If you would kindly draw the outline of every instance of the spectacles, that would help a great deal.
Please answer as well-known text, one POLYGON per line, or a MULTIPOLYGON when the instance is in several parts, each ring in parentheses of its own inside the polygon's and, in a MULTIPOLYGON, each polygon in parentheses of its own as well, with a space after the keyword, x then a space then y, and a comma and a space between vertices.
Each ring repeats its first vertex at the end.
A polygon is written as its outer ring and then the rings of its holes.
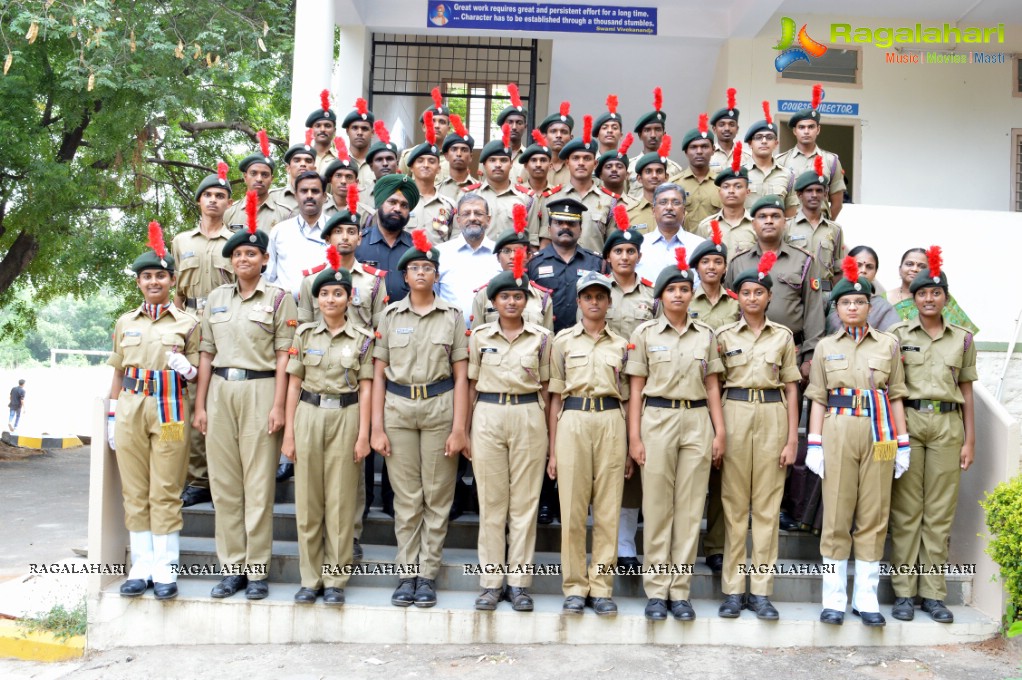
POLYGON ((684 205, 684 201, 677 199, 660 199, 656 201, 656 206, 666 206, 679 207, 684 205))
POLYGON ((866 306, 869 304, 869 301, 864 299, 857 299, 841 298, 837 303, 837 305, 843 308, 856 307, 856 308, 866 306))
POLYGON ((772 134, 757 134, 752 137, 752 141, 773 141, 777 139, 776 135, 772 134))
POLYGON ((462 212, 458 212, 458 216, 466 219, 475 217, 481 219, 490 217, 487 212, 477 211, 464 211, 462 212))
POLYGON ((512 255, 515 253, 516 249, 510 248, 502 248, 498 253, 498 254, 506 256, 512 255))
POLYGON ((407 266, 407 271, 413 273, 422 273, 427 274, 434 273, 437 271, 435 267, 431 265, 425 265, 411 264, 407 266))

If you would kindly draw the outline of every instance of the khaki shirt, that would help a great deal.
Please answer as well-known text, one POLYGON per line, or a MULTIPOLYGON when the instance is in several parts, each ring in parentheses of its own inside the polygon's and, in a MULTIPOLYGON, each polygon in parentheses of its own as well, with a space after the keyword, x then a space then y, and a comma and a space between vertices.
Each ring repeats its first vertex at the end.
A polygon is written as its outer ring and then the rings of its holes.
POLYGON ((538 392, 544 383, 550 379, 550 362, 552 339, 552 332, 538 325, 527 322, 521 334, 510 342, 503 333, 498 322, 484 324, 477 328, 469 339, 469 355, 468 378, 477 381, 476 388, 478 392, 504 393, 521 395, 538 392))
MULTIPOLYGON (((731 151, 725 152, 718 142, 714 142, 714 151, 709 162, 709 167, 711 172, 718 174, 723 170, 730 168, 732 164, 734 147, 733 144, 731 151)), ((743 147, 741 161, 741 165, 746 167, 753 162, 753 158, 749 150, 749 146, 743 142, 743 147)))
POLYGON ((712 303, 701 286, 695 292, 689 307, 688 313, 690 317, 710 326, 715 331, 725 325, 733 323, 741 317, 738 301, 730 295, 728 291, 721 289, 719 298, 716 303, 712 303))
POLYGON ((843 167, 837 154, 824 151, 817 146, 815 150, 808 155, 803 154, 796 146, 776 157, 776 163, 791 169, 796 179, 803 172, 813 169, 814 160, 817 155, 823 155, 824 159, 823 167, 824 171, 824 176, 828 178, 829 184, 827 190, 828 198, 824 201, 823 212, 830 215, 830 205, 829 196, 838 193, 842 193, 846 190, 846 186, 843 167))
POLYGON ((844 249, 842 228, 836 223, 822 216, 819 224, 814 227, 800 210, 795 217, 787 221, 784 236, 785 241, 812 254, 821 268, 823 277, 830 281, 836 276, 840 276, 844 249))
POLYGON ((795 177, 793 170, 775 163, 768 173, 764 173, 759 167, 753 163, 747 165, 749 176, 749 190, 746 201, 746 209, 751 208, 757 200, 768 195, 776 195, 782 198, 785 210, 799 207, 800 201, 794 189, 795 177))
MULTIPOLYGON (((666 164, 665 181, 674 183, 686 170, 669 157, 666 164)), ((633 187, 638 187, 641 192, 641 187, 638 182, 638 177, 635 168, 638 161, 646 152, 643 152, 631 158, 628 165, 629 180, 633 187)))
POLYGON ((456 209, 455 204, 451 199, 437 192, 431 196, 422 198, 411 212, 405 230, 410 233, 417 229, 425 229, 431 242, 436 243, 444 242, 456 237, 460 232, 454 218, 456 209))
POLYGON ((276 370, 276 352, 290 350, 297 321, 297 310, 293 295, 261 277, 253 294, 247 299, 241 298, 237 283, 220 286, 211 292, 202 316, 200 351, 214 355, 212 361, 213 368, 229 367, 260 371, 276 370))
POLYGON ((450 177, 446 177, 437 183, 437 192, 449 198, 456 206, 462 195, 473 190, 472 187, 480 182, 469 174, 464 182, 457 182, 450 177))
POLYGON ((718 348, 724 367, 725 386, 749 389, 780 389, 787 383, 800 382, 801 376, 796 360, 795 347, 791 332, 786 328, 767 319, 766 324, 758 337, 743 318, 736 322, 717 329, 718 348))
POLYGON ((559 169, 555 169, 552 162, 548 171, 548 185, 552 187, 558 185, 565 186, 570 183, 571 175, 567 161, 564 161, 559 169))
MULTIPOLYGON (((586 206, 588 210, 582 214, 582 230, 578 245, 597 253, 601 253, 607 234, 609 223, 613 221, 611 210, 612 198, 599 190, 598 182, 594 181, 591 187, 583 194, 570 184, 566 185, 548 200, 557 200, 565 198, 573 198, 586 206)), ((545 209, 542 216, 541 234, 549 234, 548 228, 550 223, 549 214, 545 209)))
MULTIPOLYGON (((412 175, 407 161, 409 154, 419 145, 416 144, 403 150, 400 155, 398 161, 398 171, 402 174, 412 175)), ((437 184, 443 179, 449 177, 449 161, 442 154, 439 158, 439 168, 436 180, 437 184)), ((443 140, 438 140, 436 146, 438 152, 441 148, 443 140)))
POLYGON ((972 333, 960 326, 948 323, 942 319, 943 331, 936 341, 923 329, 918 317, 909 321, 903 321, 888 330, 899 339, 909 399, 929 399, 963 404, 964 400, 960 388, 960 383, 977 381, 978 377, 976 366, 976 348, 972 333))
POLYGON ((527 230, 531 246, 539 246, 539 238, 549 238, 549 232, 543 230, 546 225, 543 220, 544 210, 549 197, 561 191, 562 185, 549 186, 540 192, 525 183, 515 184, 515 189, 525 197, 528 217, 527 230))
POLYGON ((638 326, 630 339, 634 348, 630 350, 626 370, 627 375, 647 378, 642 396, 679 400, 692 400, 705 399, 707 395, 704 380, 708 374, 724 372, 713 330, 709 326, 689 318, 681 332, 674 328, 664 316, 638 326))
POLYGON ((712 233, 711 220, 717 219, 723 235, 722 240, 727 249, 730 259, 739 252, 753 247, 757 240, 752 218, 746 210, 740 220, 735 224, 728 222, 723 215, 722 210, 708 217, 701 221, 694 232, 702 238, 711 239, 712 233))
POLYGON ((113 336, 113 351, 107 361, 108 365, 120 370, 131 367, 149 370, 169 370, 167 352, 175 351, 184 355, 193 366, 199 364, 199 342, 198 319, 190 313, 171 305, 168 312, 155 321, 140 307, 123 315, 116 321, 113 336))
POLYGON ((628 353, 628 342, 605 326, 596 339, 589 335, 580 323, 559 332, 554 340, 551 356, 549 391, 567 397, 613 397, 623 401, 629 398, 629 386, 624 371, 628 353))
POLYGON ((486 232, 486 237, 495 241, 505 231, 513 228, 513 206, 518 203, 528 207, 528 198, 515 189, 514 184, 509 185, 507 189, 498 193, 485 182, 474 191, 488 202, 490 214, 490 224, 486 232))
POLYGON ((375 185, 376 177, 369 163, 355 159, 359 164, 359 171, 357 175, 357 179, 360 189, 361 195, 366 196, 371 196, 375 185))
POLYGON ((628 195, 624 197, 625 204, 627 208, 629 221, 630 225, 635 228, 643 234, 647 234, 657 229, 657 225, 653 211, 653 204, 642 195, 637 197, 628 195))
POLYGON ((372 350, 373 338, 371 331, 348 323, 333 337, 325 323, 321 321, 302 324, 296 329, 287 366, 287 373, 303 379, 302 389, 319 394, 338 394, 358 392, 360 380, 371 380, 373 376, 372 350))
MULTIPOLYGON (((539 325, 551 331, 553 330, 553 312, 552 291, 530 281, 530 286, 526 299, 526 305, 523 314, 523 318, 526 322, 539 325)), ((494 323, 499 317, 497 310, 492 305, 486 294, 486 285, 476 290, 469 319, 470 327, 473 330, 484 324, 494 323)))
POLYGON ((315 169, 320 175, 323 175, 326 169, 333 161, 338 160, 338 159, 332 138, 330 143, 324 153, 318 153, 316 158, 315 169))
POLYGON ((277 203, 285 208, 288 212, 288 218, 298 214, 298 204, 295 192, 289 181, 287 186, 269 190, 269 197, 272 197, 277 203))
MULTIPOLYGON (((356 261, 351 269, 352 287, 346 318, 362 328, 373 330, 379 322, 380 317, 387 304, 387 293, 384 273, 373 267, 366 267, 356 261)), ((317 298, 312 295, 312 285, 317 275, 326 268, 326 263, 306 272, 300 287, 297 316, 299 323, 305 324, 322 319, 317 298)))
MULTIPOLYGON (((292 209, 281 203, 271 190, 266 199, 258 208, 256 216, 257 228, 261 231, 269 234, 273 226, 280 222, 285 221, 294 214, 297 207, 297 202, 292 209)), ((223 223, 232 233, 246 228, 248 223, 245 207, 246 201, 242 199, 233 203, 226 211, 223 217, 223 223)))
POLYGON ((889 400, 904 399, 908 394, 905 382, 905 374, 899 354, 899 345, 896 336, 870 328, 858 344, 844 329, 821 339, 817 347, 817 353, 812 363, 806 396, 813 401, 826 405, 828 401, 828 391, 839 388, 864 389, 887 389, 889 400))
POLYGON ((722 206, 719 193, 719 189, 714 182, 716 174, 710 171, 702 181, 697 179, 690 169, 686 169, 678 179, 676 183, 683 187, 688 195, 685 202, 686 214, 685 212, 684 230, 695 233, 699 223, 709 216, 721 210, 722 206))
POLYGON ((391 304, 384 310, 379 323, 373 357, 387 363, 386 376, 388 380, 403 385, 427 385, 453 376, 452 363, 468 359, 468 344, 463 316, 461 311, 437 296, 431 308, 421 316, 411 309, 410 296, 391 304))
MULTIPOLYGON (((654 299, 653 294, 654 284, 647 279, 637 277, 635 285, 626 291, 612 274, 611 304, 606 316, 607 324, 612 331, 623 338, 629 338, 634 330, 643 323, 656 317, 660 314, 660 306, 658 301, 654 299)), ((577 322, 582 320, 581 309, 577 313, 577 322)))
POLYGON ((222 256, 222 248, 233 234, 225 225, 211 238, 207 237, 199 227, 181 233, 174 237, 171 248, 176 268, 177 280, 176 289, 179 294, 187 299, 195 299, 199 301, 196 306, 197 313, 201 313, 206 298, 213 289, 223 284, 232 283, 235 279, 230 258, 222 256))

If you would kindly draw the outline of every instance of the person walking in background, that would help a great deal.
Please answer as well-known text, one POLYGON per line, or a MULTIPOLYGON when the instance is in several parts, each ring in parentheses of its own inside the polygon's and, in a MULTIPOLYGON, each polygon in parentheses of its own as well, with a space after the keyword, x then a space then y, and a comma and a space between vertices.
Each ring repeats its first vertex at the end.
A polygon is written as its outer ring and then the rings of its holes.
POLYGON ((20 378, 17 386, 12 388, 10 393, 9 412, 9 421, 8 428, 10 432, 14 432, 18 427, 23 410, 26 393, 24 388, 25 380, 20 378))

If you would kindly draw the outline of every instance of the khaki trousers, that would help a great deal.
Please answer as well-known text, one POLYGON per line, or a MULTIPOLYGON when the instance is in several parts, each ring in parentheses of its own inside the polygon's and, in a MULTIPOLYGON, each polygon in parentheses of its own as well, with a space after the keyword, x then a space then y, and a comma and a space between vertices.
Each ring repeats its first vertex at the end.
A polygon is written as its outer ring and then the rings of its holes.
POLYGON ((703 539, 703 555, 723 554, 725 550, 725 528, 726 522, 722 500, 722 470, 714 469, 711 464, 708 481, 706 512, 706 523, 707 529, 703 539))
MULTIPOLYGON (((196 428, 188 427, 189 435, 189 457, 187 475, 187 486, 209 489, 209 479, 206 455, 206 445, 205 436, 196 428)), ((188 395, 188 413, 194 413, 195 397, 196 389, 190 389, 188 395)))

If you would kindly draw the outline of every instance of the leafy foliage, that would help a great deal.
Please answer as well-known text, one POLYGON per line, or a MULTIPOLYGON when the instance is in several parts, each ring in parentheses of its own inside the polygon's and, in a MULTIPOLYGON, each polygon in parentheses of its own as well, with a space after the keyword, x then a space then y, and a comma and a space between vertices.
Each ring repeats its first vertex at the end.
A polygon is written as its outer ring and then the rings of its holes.
POLYGON ((1000 484, 980 502, 986 513, 986 525, 992 536, 985 551, 1000 567, 1001 578, 1009 598, 1005 621, 1007 631, 1010 637, 1022 633, 1022 474, 1006 482, 1000 484))

